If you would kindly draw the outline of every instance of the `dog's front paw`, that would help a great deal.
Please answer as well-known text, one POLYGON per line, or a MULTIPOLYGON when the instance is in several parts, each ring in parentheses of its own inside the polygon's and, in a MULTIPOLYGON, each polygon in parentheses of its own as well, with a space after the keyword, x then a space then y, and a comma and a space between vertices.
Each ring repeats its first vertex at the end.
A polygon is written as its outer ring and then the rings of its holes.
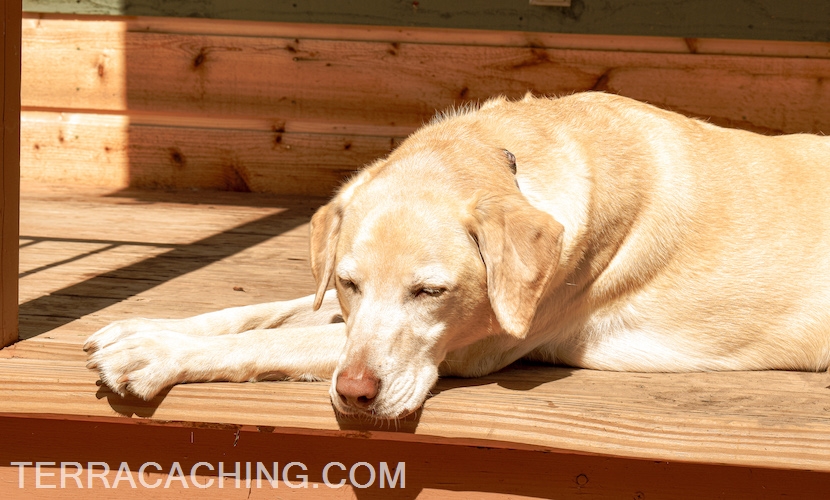
POLYGON ((146 400, 150 400, 165 388, 183 381, 186 371, 186 365, 191 340, 187 335, 169 331, 152 331, 135 333, 97 349, 89 357, 87 368, 98 370, 101 381, 115 392, 124 397, 128 392, 146 400))
POLYGON ((96 332, 89 337, 83 346, 83 350, 89 353, 93 353, 99 350, 107 347, 123 339, 135 334, 145 332, 154 332, 162 330, 170 330, 167 320, 162 320, 139 318, 133 318, 114 322, 96 332))

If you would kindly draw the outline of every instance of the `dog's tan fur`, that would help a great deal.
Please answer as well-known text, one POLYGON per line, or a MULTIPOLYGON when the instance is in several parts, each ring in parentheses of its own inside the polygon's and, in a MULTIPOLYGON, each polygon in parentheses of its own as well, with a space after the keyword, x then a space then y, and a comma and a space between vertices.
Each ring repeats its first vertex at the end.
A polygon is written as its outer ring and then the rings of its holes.
POLYGON ((586 92, 558 99, 490 100, 479 109, 451 112, 416 132, 393 153, 357 174, 311 221, 311 261, 318 288, 315 298, 225 310, 184 320, 129 320, 111 325, 89 338, 90 367, 98 369, 104 382, 119 393, 129 391, 148 399, 173 383, 206 380, 240 381, 275 376, 298 379, 332 378, 332 401, 338 411, 394 418, 418 409, 439 375, 481 376, 524 357, 594 369, 637 371, 743 370, 770 369, 825 370, 830 356, 830 138, 806 134, 774 137, 721 128, 618 96, 586 92), (337 290, 325 292, 333 279, 337 290))

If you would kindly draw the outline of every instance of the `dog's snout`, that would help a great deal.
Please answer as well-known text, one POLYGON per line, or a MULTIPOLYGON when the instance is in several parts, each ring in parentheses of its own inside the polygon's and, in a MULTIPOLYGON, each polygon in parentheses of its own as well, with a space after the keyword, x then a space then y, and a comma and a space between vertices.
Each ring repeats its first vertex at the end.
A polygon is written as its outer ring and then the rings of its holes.
POLYGON ((365 372, 355 375, 344 372, 338 375, 336 382, 336 390, 340 398, 342 403, 352 407, 365 409, 372 403, 377 395, 379 387, 379 380, 373 375, 365 372))

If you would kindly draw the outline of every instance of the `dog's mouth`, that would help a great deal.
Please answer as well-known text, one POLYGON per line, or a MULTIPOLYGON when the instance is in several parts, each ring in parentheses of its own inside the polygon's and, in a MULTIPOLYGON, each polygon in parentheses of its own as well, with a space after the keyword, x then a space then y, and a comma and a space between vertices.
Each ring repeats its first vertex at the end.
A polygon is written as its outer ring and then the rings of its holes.
POLYGON ((338 417, 349 419, 368 420, 376 423, 381 422, 393 422, 400 421, 420 412, 423 408, 423 406, 405 410, 396 414, 390 414, 376 410, 375 408, 369 407, 364 409, 351 407, 342 407, 332 402, 333 408, 338 417))
POLYGON ((357 406, 347 403, 340 398, 336 401, 333 397, 330 402, 338 417, 349 419, 366 420, 377 422, 389 421, 387 422, 399 421, 407 418, 414 414, 420 413, 423 408, 424 402, 423 400, 414 404, 412 400, 407 404, 403 403, 393 404, 385 403, 380 399, 376 400, 369 404, 364 406, 357 406))
POLYGON ((391 374, 387 373, 379 375, 375 391, 360 391, 366 387, 358 386, 358 391, 353 391, 354 387, 347 385, 340 386, 340 378, 335 377, 329 392, 331 403, 339 417, 375 421, 400 421, 420 412, 430 395, 430 389, 437 381, 437 369, 429 366, 419 370, 408 370, 391 374))

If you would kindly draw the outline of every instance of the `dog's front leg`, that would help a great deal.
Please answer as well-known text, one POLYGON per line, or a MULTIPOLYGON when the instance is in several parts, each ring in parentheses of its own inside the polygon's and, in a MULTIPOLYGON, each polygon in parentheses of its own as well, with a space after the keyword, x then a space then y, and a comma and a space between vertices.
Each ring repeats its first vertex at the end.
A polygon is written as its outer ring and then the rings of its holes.
POLYGON ((239 382, 278 378, 298 380, 318 380, 331 378, 346 341, 345 323, 333 323, 329 325, 249 331, 237 335, 195 336, 169 331, 140 332, 97 351, 90 356, 87 368, 98 370, 101 380, 115 392, 123 396, 130 392, 148 401, 168 386, 185 382, 224 381, 239 382))
POLYGON ((210 336, 241 333, 257 329, 270 329, 282 327, 294 327, 319 326, 341 321, 340 309, 335 290, 329 290, 326 294, 319 310, 313 311, 314 295, 293 300, 230 308, 181 319, 156 319, 134 318, 114 322, 91 335, 84 345, 84 350, 91 353, 139 333, 167 331, 200 336, 210 336))

